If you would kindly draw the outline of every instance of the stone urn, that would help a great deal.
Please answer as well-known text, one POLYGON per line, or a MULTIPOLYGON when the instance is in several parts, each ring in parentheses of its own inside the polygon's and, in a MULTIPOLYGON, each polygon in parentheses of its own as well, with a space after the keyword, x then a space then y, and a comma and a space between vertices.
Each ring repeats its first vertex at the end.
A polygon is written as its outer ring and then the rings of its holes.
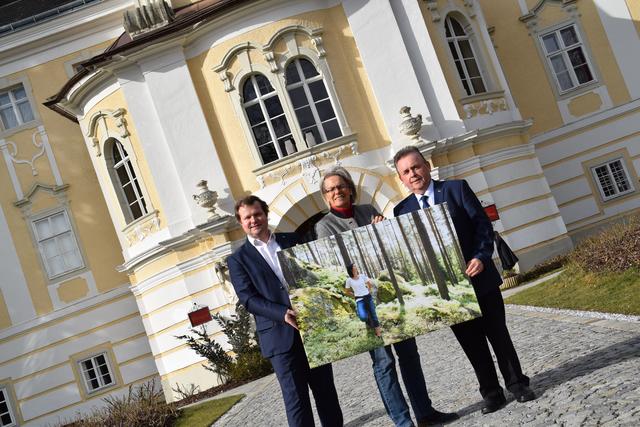
POLYGON ((421 114, 416 115, 415 117, 410 114, 411 108, 412 107, 404 106, 400 109, 401 121, 399 128, 400 132, 405 135, 410 139, 416 143, 419 139, 419 133, 423 122, 421 114))
POLYGON ((208 210, 209 214, 208 220, 212 220, 220 217, 220 215, 215 212, 218 197, 217 192, 209 189, 206 180, 202 180, 196 185, 199 190, 198 194, 193 195, 193 198, 199 206, 204 208, 208 210))

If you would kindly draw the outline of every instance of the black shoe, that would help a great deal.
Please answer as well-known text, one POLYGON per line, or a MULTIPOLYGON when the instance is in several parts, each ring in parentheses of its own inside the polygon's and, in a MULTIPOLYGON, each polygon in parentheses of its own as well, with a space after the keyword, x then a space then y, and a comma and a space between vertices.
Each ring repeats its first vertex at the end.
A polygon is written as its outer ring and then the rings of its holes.
POLYGON ((482 415, 492 413, 502 408, 506 403, 506 399, 503 393, 499 393, 501 394, 489 396, 484 399, 484 405, 481 410, 482 415))
POLYGON ((459 415, 456 413, 446 413, 438 411, 434 409, 434 411, 428 416, 418 421, 418 427, 422 427, 442 424, 450 422, 459 419, 459 415))
POLYGON ((537 397, 536 396, 535 394, 528 386, 522 385, 512 391, 513 394, 518 402, 522 402, 521 403, 533 400, 537 397))

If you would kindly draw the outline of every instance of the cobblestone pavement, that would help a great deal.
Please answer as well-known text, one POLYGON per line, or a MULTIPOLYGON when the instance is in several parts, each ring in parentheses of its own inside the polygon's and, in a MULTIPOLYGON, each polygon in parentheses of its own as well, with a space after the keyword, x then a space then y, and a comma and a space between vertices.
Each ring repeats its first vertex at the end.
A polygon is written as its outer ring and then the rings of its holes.
MULTIPOLYGON (((508 306, 508 325, 525 373, 531 377, 531 387, 540 396, 534 402, 518 403, 508 394, 508 405, 496 413, 483 416, 480 412, 481 401, 474 372, 449 328, 417 338, 429 393, 437 410, 458 412, 461 418, 450 426, 479 426, 516 425, 545 426, 552 425, 575 426, 583 425, 640 426, 640 323, 583 318, 560 313, 541 313, 508 306)), ((334 376, 344 414, 346 426, 393 426, 385 412, 374 381, 368 353, 334 363, 334 376)), ((220 427, 286 426, 286 418, 279 388, 275 377, 271 376, 246 386, 241 392, 248 393, 246 397, 213 426, 220 427)))

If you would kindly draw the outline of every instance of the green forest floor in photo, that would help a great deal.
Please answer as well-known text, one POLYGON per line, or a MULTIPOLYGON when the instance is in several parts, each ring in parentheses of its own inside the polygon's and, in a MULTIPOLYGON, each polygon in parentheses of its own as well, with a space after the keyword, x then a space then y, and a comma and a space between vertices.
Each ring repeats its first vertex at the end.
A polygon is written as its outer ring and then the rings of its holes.
POLYGON ((570 264, 563 272, 549 280, 520 292, 505 299, 506 303, 511 304, 559 308, 636 315, 640 315, 640 271, 633 268, 620 272, 598 273, 587 272, 570 264))
POLYGON ((245 396, 244 395, 234 395, 218 399, 209 400, 197 405, 187 407, 182 409, 180 415, 174 422, 173 427, 206 427, 210 426, 245 396))

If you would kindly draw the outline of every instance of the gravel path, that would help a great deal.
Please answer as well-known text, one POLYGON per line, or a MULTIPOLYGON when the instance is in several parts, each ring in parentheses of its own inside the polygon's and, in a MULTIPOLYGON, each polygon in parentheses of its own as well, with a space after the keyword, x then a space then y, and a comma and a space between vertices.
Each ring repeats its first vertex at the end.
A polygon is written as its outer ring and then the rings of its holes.
MULTIPOLYGON (((640 426, 640 323, 635 319, 614 319, 560 310, 534 310, 508 305, 508 324, 526 374, 530 376, 532 388, 540 396, 534 401, 521 404, 508 395, 508 405, 496 413, 484 416, 480 414, 481 400, 473 370, 449 328, 417 338, 429 393, 437 409, 458 412, 462 418, 451 426, 516 425, 546 426, 551 425, 575 426, 582 425, 640 426)), ((385 412, 374 382, 368 353, 334 363, 334 376, 347 426, 393 426, 385 412)), ((278 384, 273 375, 226 394, 247 393, 246 397, 213 426, 219 427, 286 426, 286 418, 278 384)))

